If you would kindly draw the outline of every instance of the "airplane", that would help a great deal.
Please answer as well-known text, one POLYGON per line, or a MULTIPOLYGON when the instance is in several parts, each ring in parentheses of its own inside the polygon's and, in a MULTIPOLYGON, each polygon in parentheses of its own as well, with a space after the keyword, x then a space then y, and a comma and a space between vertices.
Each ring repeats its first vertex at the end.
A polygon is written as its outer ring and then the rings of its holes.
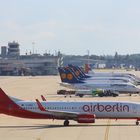
POLYGON ((67 71, 68 70, 76 75, 79 80, 89 81, 93 81, 94 83, 97 82, 112 82, 110 83, 114 82, 112 83, 117 82, 126 82, 124 83, 129 82, 135 85, 137 85, 139 84, 135 81, 137 80, 131 79, 128 77, 123 77, 117 76, 119 77, 112 76, 108 76, 104 77, 106 76, 101 77, 99 76, 95 77, 97 76, 92 76, 87 78, 87 75, 83 73, 80 69, 76 69, 79 68, 74 66, 69 65, 69 67, 64 67, 60 68, 63 69, 67 71))
POLYGON ((136 93, 140 93, 140 89, 136 87, 136 86, 131 83, 117 82, 109 81, 111 82, 101 82, 101 81, 99 82, 95 81, 97 82, 90 81, 86 82, 83 80, 78 79, 75 74, 68 70, 66 72, 64 69, 58 68, 60 76, 62 83, 59 85, 66 87, 77 89, 84 90, 93 90, 100 89, 107 90, 118 91, 120 93, 127 93, 131 94, 136 93))
POLYGON ((87 78, 89 80, 94 80, 92 79, 97 80, 101 80, 99 79, 108 80, 108 79, 115 80, 122 80, 133 83, 133 84, 138 85, 140 84, 140 78, 133 74, 127 73, 111 73, 103 72, 105 73, 101 72, 95 73, 95 72, 91 74, 88 74, 84 73, 84 70, 78 66, 77 66, 70 64, 69 63, 68 68, 70 68, 76 75, 77 76, 80 78, 87 78))
MULTIPOLYGON (((140 78, 138 77, 134 74, 127 73, 115 72, 110 73, 108 72, 96 72, 92 71, 89 64, 85 64, 85 70, 83 70, 80 68, 83 72, 88 74, 92 76, 100 76, 98 77, 106 75, 110 76, 108 75, 113 76, 117 77, 115 76, 121 76, 133 78, 136 80, 138 80, 140 83, 140 78)), ((69 66, 73 66, 75 65, 69 64, 69 66)))
POLYGON ((136 120, 136 125, 139 125, 140 117, 140 103, 135 102, 117 101, 87 101, 83 102, 79 101, 75 102, 71 101, 44 101, 40 102, 37 98, 36 101, 25 101, 8 96, 0 87, 0 113, 12 116, 24 118, 39 119, 53 119, 64 120, 64 126, 68 126, 69 124, 69 120, 73 120, 78 122, 79 123, 95 123, 96 118, 97 119, 132 119, 136 120))

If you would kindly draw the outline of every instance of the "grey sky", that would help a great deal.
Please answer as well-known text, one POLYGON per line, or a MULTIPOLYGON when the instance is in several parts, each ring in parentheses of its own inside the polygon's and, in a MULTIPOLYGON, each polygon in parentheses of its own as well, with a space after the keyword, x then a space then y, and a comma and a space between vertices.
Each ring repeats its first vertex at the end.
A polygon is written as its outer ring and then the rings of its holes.
POLYGON ((0 0, 0 45, 7 45, 8 42, 14 40, 19 42, 22 54, 28 50, 28 52, 33 50, 32 42, 36 42, 35 43, 34 47, 37 52, 42 53, 46 51, 53 53, 58 50, 59 50, 66 54, 87 54, 87 50, 90 50, 90 54, 114 54, 116 50, 119 54, 136 53, 140 53, 140 0, 68 0, 14 0, 0 0))

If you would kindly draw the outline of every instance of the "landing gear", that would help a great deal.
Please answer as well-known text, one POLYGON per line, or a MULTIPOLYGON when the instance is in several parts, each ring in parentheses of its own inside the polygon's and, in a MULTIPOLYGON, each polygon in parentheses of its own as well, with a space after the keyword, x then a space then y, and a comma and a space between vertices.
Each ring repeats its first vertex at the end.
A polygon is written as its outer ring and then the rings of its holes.
POLYGON ((64 126, 69 126, 69 121, 67 120, 64 121, 64 126))
POLYGON ((136 121, 136 125, 139 125, 139 121, 136 121))

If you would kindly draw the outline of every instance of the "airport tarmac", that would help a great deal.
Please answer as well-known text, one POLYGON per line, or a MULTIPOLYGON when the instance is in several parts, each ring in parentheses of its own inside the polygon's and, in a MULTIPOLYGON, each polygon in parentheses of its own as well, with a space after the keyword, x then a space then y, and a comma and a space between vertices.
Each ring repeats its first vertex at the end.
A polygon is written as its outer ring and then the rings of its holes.
MULTIPOLYGON (((135 126, 135 120, 96 120, 96 123, 92 124, 79 124, 74 121, 70 121, 70 126, 66 127, 63 126, 63 121, 59 120, 42 120, 26 119, 13 117, 0 114, 0 140, 57 140, 86 140, 84 139, 93 140, 140 140, 140 126, 135 126)), ((98 97, 94 98, 90 97, 82 98, 75 97, 69 98, 64 98, 64 96, 59 96, 55 95, 57 90, 61 88, 59 85, 60 80, 58 76, 48 76, 40 77, 42 76, 26 77, 10 77, 0 77, 0 85, 3 90, 9 95, 18 98, 26 100, 35 100, 36 98, 40 99, 40 95, 43 94, 49 100, 65 100, 70 101, 70 100, 74 101, 81 100, 93 100, 91 101, 100 100, 104 100, 131 101, 135 101, 140 102, 140 96, 138 95, 129 96, 109 97, 100 98, 98 97)), ((140 76, 140 72, 136 73, 140 76)))

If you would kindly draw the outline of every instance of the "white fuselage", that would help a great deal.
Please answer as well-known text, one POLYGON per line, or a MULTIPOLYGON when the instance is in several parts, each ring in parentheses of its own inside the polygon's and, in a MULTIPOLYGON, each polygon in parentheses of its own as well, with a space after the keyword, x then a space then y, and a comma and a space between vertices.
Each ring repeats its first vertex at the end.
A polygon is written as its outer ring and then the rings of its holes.
POLYGON ((90 78, 94 77, 92 78, 99 77, 118 77, 127 78, 131 80, 136 82, 140 82, 140 78, 135 75, 127 73, 115 73, 111 72, 113 73, 103 72, 105 73, 101 72, 94 72, 96 73, 88 74, 92 77, 90 78))
POLYGON ((103 81, 118 82, 129 82, 135 84, 137 84, 136 81, 133 80, 127 77, 90 77, 92 78, 87 78, 86 81, 99 81, 100 83, 101 79, 103 81))
POLYGON ((97 83, 91 83, 93 82, 86 84, 88 83, 69 84, 69 85, 74 88, 77 89, 83 89, 90 90, 97 89, 112 90, 120 92, 129 93, 139 93, 140 91, 140 89, 138 88, 134 85, 130 83, 101 83, 103 82, 97 83))
POLYGON ((82 81, 88 84, 89 83, 125 83, 130 82, 122 79, 108 79, 100 78, 96 78, 94 79, 86 79, 82 81))
MULTIPOLYGON (((56 111, 69 112, 73 112, 83 114, 95 114, 96 116, 96 118, 114 118, 118 119, 128 118, 139 118, 140 116, 140 103, 126 102, 121 102, 105 101, 107 102, 99 101, 96 101, 92 102, 41 102, 42 105, 48 110, 50 110, 54 112, 56 111)), ((32 102, 20 101, 16 103, 24 109, 27 110, 34 112, 42 113, 42 111, 39 110, 36 102, 32 102)), ((43 112, 43 113, 47 114, 49 112, 43 112)))

